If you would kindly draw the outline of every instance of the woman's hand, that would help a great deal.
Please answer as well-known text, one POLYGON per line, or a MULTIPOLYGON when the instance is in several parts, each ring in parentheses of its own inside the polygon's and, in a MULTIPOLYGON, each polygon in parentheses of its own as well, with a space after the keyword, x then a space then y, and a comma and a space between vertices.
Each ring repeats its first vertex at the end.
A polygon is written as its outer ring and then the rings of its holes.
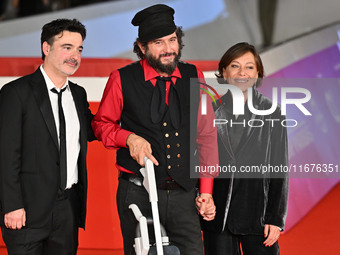
POLYGON ((216 212, 216 208, 211 194, 206 193, 205 193, 200 194, 196 199, 196 206, 198 210, 198 211, 203 218, 204 220, 209 221, 213 220, 215 218, 216 212))
POLYGON ((281 230, 280 228, 274 225, 272 225, 266 224, 264 230, 264 237, 266 237, 266 239, 263 244, 266 246, 271 246, 278 240, 280 236, 281 230))

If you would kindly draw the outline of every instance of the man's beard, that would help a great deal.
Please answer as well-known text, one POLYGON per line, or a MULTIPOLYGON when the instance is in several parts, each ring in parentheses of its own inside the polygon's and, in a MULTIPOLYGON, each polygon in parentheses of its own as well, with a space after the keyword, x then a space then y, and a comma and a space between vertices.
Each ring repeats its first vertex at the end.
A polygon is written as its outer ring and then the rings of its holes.
POLYGON ((162 54, 157 58, 153 56, 152 55, 148 50, 149 49, 146 49, 145 56, 145 58, 150 65, 152 67, 159 72, 169 74, 167 75, 171 75, 173 73, 177 66, 181 55, 181 52, 180 49, 178 54, 174 53, 170 53, 162 54), (173 61, 172 62, 167 64, 163 64, 161 61, 161 57, 166 56, 171 56, 171 55, 175 56, 173 61))

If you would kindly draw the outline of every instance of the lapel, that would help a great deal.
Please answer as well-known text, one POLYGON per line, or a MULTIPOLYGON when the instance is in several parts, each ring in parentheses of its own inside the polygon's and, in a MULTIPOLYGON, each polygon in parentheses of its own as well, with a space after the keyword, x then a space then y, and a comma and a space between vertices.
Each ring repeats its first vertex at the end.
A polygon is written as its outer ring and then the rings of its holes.
MULTIPOLYGON (((260 128, 258 127, 249 126, 248 123, 247 123, 240 140, 238 150, 237 148, 237 152, 238 152, 242 151, 244 147, 246 147, 249 141, 252 137, 255 130, 260 128)), ((253 87, 252 89, 253 105, 255 109, 259 109, 260 95, 258 91, 253 87)), ((259 119, 263 121, 264 120, 264 116, 259 116, 252 113, 251 112, 251 116, 249 120, 259 119)), ((248 104, 248 100, 246 103, 248 104)))
MULTIPOLYGON (((247 122, 242 134, 238 147, 235 153, 233 151, 231 146, 229 134, 227 125, 217 125, 217 131, 220 138, 225 148, 230 156, 236 161, 237 156, 248 143, 257 127, 249 126, 247 122)), ((225 119, 229 121, 226 113, 230 110, 224 101, 227 100, 232 100, 232 96, 227 93, 222 98, 223 104, 218 107, 215 111, 215 115, 216 119, 225 119)), ((261 99, 260 94, 254 87, 253 89, 253 103, 255 109, 259 109, 259 103, 261 99)), ((252 113, 250 119, 259 119, 263 120, 263 116, 258 116, 252 113)))
MULTIPOLYGON (((231 145, 227 124, 219 124, 221 125, 216 125, 218 135, 220 138, 225 148, 230 156, 233 160, 235 163, 235 156, 233 151, 231 145)), ((218 119, 227 120, 228 118, 226 113, 227 111, 226 107, 224 100, 228 100, 230 98, 226 97, 228 96, 227 94, 222 97, 223 104, 221 105, 216 109, 215 110, 215 118, 218 119)))
MULTIPOLYGON (((231 146, 227 124, 219 124, 221 125, 216 125, 218 135, 220 138, 225 148, 229 154, 234 160, 235 158, 232 148, 231 147, 231 146)), ((227 120, 227 116, 226 116, 224 107, 222 106, 216 109, 215 111, 215 115, 216 119, 220 119, 227 120)))
POLYGON ((39 68, 38 68, 35 73, 33 73, 30 83, 33 93, 46 124, 48 129, 57 148, 59 148, 57 133, 56 126, 52 109, 45 81, 41 72, 39 68))
POLYGON ((80 144, 82 148, 83 146, 83 142, 87 140, 85 131, 86 129, 86 123, 84 110, 82 102, 82 99, 77 89, 75 84, 69 81, 69 84, 72 95, 75 105, 79 121, 80 127, 80 144))
MULTIPOLYGON (((227 124, 216 125, 218 135, 221 141, 227 152, 232 159, 235 164, 236 160, 235 155, 232 149, 227 124)), ((222 231, 224 231, 226 225, 229 208, 232 194, 234 178, 234 172, 232 172, 230 177, 228 178, 230 179, 228 189, 227 197, 224 212, 222 231)), ((225 94, 222 98, 222 100, 223 104, 218 107, 215 111, 215 118, 218 119, 228 120, 227 110, 226 100, 232 100, 231 95, 229 94, 225 94)))

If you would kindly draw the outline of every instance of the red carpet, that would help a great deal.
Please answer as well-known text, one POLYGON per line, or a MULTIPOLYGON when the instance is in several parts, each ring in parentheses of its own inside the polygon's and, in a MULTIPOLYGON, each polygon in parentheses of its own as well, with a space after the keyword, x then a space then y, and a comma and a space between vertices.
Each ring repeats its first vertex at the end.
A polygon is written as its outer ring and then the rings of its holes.
MULTIPOLYGON (((340 253, 340 182, 335 188, 330 191, 320 203, 313 208, 311 212, 289 231, 281 236, 280 239, 281 255, 318 255, 322 254, 333 255, 339 255, 340 253)), ((108 250, 80 249, 77 255, 123 255, 123 251, 119 250, 108 250)), ((5 248, 0 248, 0 255, 7 255, 5 248)))
POLYGON ((332 255, 339 255, 340 253, 340 183, 328 193, 323 200, 312 209, 310 213, 305 216, 300 222, 289 231, 281 236, 280 239, 281 254, 286 255, 319 255, 323 254, 332 255))
MULTIPOLYGON (((340 182, 336 187, 331 190, 320 203, 313 208, 310 213, 305 216, 298 224, 289 231, 281 236, 280 239, 281 255, 319 255, 323 254, 332 255, 339 255, 340 253, 340 182)), ((80 255, 123 255, 123 252, 115 251, 104 251, 96 250, 89 251, 83 250, 77 253, 80 255)))
MULTIPOLYGON (((281 255, 318 255, 323 254, 332 255, 336 255, 340 254, 340 244, 339 240, 340 236, 340 183, 335 188, 331 190, 321 202, 313 208, 314 209, 294 227, 289 231, 281 236, 280 239, 281 255)), ((123 251, 119 250, 92 250, 80 249, 77 255, 123 255, 123 251)), ((0 255, 7 255, 6 249, 0 247, 0 255)))

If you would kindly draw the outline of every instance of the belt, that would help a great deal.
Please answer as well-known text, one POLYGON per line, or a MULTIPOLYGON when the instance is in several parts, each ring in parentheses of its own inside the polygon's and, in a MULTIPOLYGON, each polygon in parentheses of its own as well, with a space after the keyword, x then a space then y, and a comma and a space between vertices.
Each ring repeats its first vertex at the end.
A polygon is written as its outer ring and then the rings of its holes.
MULTIPOLYGON (((120 171, 119 178, 121 178, 135 184, 135 185, 139 186, 143 186, 143 177, 139 176, 135 174, 131 174, 126 172, 120 171)), ((164 190, 174 190, 181 189, 181 187, 176 181, 172 179, 161 182, 157 184, 157 189, 164 190)))
POLYGON ((158 184, 157 187, 158 189, 163 190, 176 190, 181 189, 181 187, 175 180, 171 179, 169 180, 165 180, 165 181, 158 184))

